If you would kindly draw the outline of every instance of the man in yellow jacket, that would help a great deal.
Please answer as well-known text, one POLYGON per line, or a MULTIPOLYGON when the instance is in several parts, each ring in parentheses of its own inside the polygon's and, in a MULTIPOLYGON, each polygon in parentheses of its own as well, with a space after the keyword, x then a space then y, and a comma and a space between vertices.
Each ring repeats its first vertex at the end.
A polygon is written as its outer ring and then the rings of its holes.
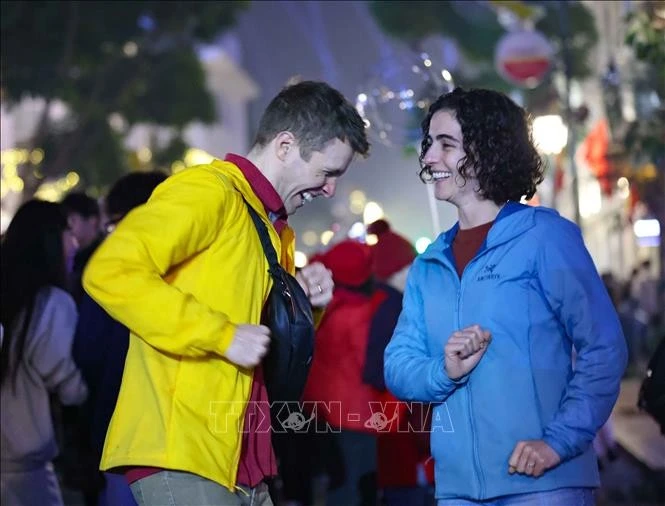
MULTIPOLYGON (((84 274, 84 288, 108 313, 130 329, 131 335, 121 389, 105 442, 100 469, 124 473, 140 506, 272 505, 264 479, 276 474, 275 458, 270 440, 269 413, 256 407, 268 404, 261 363, 269 347, 269 328, 260 325, 261 311, 272 285, 261 243, 246 206, 251 205, 265 221, 282 266, 294 273, 295 236, 287 224, 287 217, 316 196, 333 197, 337 179, 345 173, 355 154, 367 155, 369 149, 364 124, 354 107, 336 90, 321 82, 302 82, 283 89, 267 107, 260 122, 255 142, 247 157, 234 155, 180 172, 159 185, 147 203, 130 212, 94 254, 84 274)), ((329 272, 321 263, 312 263, 296 275, 314 307, 324 307, 332 297, 333 282, 329 272)))

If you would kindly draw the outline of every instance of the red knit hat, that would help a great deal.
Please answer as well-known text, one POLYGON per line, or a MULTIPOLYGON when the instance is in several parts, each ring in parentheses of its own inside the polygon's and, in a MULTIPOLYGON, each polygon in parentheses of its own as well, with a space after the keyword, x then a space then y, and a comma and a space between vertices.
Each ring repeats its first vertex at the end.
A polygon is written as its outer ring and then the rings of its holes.
POLYGON ((334 281, 339 284, 350 286, 360 286, 369 280, 372 274, 372 251, 370 247, 354 240, 346 240, 337 244, 324 254, 316 255, 312 260, 321 262, 332 271, 334 281))
POLYGON ((386 220, 381 219, 369 225, 367 229, 367 233, 377 235, 379 241, 372 248, 374 255, 373 273, 378 280, 384 281, 394 274, 412 263, 416 256, 416 251, 409 241, 400 235, 392 231, 389 224, 386 220))

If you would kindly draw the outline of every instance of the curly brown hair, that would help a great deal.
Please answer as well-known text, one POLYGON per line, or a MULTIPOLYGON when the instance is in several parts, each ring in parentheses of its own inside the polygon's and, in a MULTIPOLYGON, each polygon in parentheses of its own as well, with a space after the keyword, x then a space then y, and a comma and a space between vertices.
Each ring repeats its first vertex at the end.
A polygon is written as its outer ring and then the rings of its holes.
POLYGON ((500 205, 510 200, 519 202, 522 197, 530 198, 535 194, 537 187, 543 180, 543 162, 533 143, 529 114, 505 95, 495 91, 483 89, 465 90, 457 88, 451 92, 440 96, 430 107, 427 115, 422 124, 423 139, 421 143, 420 167, 420 178, 426 183, 431 169, 424 163, 423 159, 432 143, 429 133, 430 122, 436 112, 445 110, 454 114, 461 127, 465 156, 459 163, 458 170, 465 183, 470 177, 475 176, 479 186, 478 190, 485 199, 491 200, 500 205))

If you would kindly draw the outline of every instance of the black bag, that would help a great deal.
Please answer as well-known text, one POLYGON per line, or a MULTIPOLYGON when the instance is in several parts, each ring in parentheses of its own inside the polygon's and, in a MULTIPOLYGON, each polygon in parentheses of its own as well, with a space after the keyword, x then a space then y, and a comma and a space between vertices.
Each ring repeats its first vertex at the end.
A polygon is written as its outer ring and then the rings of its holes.
POLYGON ((311 306, 307 296, 296 279, 283 269, 278 260, 265 225, 255 210, 246 203, 260 238, 269 266, 269 272, 273 280, 273 285, 264 309, 265 324, 271 329, 271 342, 269 351, 263 362, 264 378, 270 402, 289 402, 300 401, 309 372, 314 349, 314 339, 315 331, 311 306))

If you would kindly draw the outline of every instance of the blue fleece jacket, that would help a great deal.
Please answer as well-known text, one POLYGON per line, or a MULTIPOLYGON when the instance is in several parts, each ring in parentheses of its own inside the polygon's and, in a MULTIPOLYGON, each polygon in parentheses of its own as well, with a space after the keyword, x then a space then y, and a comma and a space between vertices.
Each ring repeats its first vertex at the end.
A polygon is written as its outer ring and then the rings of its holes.
POLYGON ((479 252, 467 265, 460 279, 456 272, 451 246, 459 225, 442 234, 415 262, 410 272, 399 322, 385 353, 385 377, 388 388, 400 399, 437 403, 433 416, 431 445, 436 464, 436 497, 482 500, 505 495, 535 492, 567 487, 598 487, 598 469, 591 444, 598 429, 605 423, 616 400, 627 357, 625 342, 614 307, 585 247, 578 227, 551 210, 508 203, 500 212, 479 252), (445 374, 443 348, 453 331, 476 324, 492 332, 492 341, 478 365, 469 374, 454 381, 445 374), (543 439, 560 455, 562 462, 539 478, 508 474, 508 461, 518 440, 543 439), (577 356, 573 367, 573 348, 577 356))

